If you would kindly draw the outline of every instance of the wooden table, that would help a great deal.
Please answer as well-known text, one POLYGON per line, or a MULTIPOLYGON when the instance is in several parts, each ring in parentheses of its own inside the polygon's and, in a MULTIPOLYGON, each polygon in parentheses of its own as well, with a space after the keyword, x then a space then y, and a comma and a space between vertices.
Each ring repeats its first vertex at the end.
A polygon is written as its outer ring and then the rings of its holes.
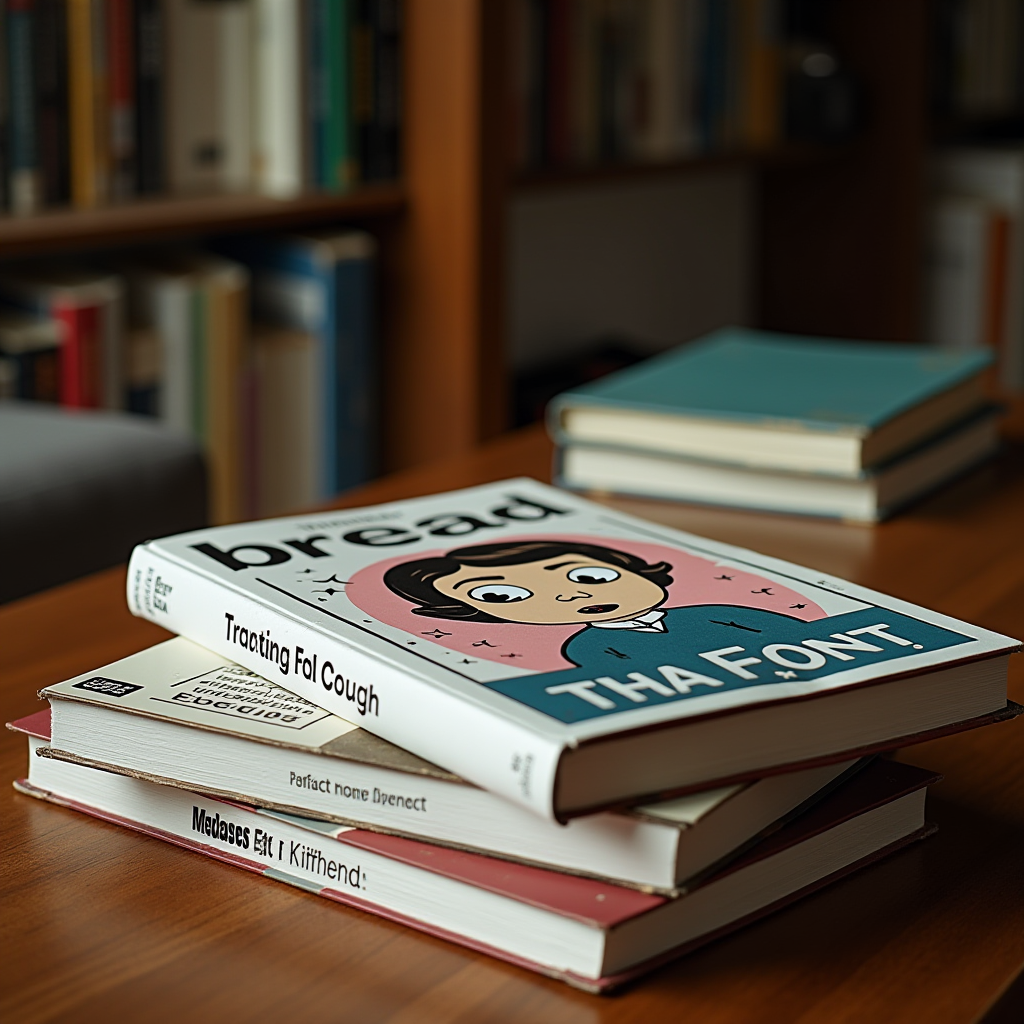
MULTIPOLYGON (((518 1021, 593 1024, 600 1021, 653 1021, 956 1022, 1019 1020, 1024 942, 1024 722, 1019 720, 906 750, 905 759, 946 773, 929 804, 940 834, 658 972, 619 996, 599 998, 359 912, 1 788, 3 826, 0 1012, 4 1021, 134 1019, 150 1021, 337 1020, 365 1022, 518 1021)), ((1024 466, 1018 449, 880 528, 630 501, 615 504, 663 522, 816 567, 1005 633, 1024 633, 1024 466)), ((123 569, 114 570, 0 608, 3 713, 5 721, 37 710, 37 688, 129 654, 168 635, 125 610, 123 569)), ((546 476, 551 452, 539 430, 511 435, 469 457, 388 478, 347 497, 347 505, 394 499, 516 475, 546 476)), ((0 755, 4 780, 25 772, 25 737, 4 733, 0 755)), ((1024 703, 1024 656, 1012 658, 1011 697, 1024 703)))

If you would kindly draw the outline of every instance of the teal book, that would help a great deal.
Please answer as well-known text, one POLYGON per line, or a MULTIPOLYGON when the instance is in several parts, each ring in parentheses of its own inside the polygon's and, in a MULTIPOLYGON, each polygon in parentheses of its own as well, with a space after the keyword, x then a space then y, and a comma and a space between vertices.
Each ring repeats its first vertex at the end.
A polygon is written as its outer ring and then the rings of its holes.
POLYGON ((555 441, 609 445, 748 465, 853 476, 891 459, 977 413, 986 402, 982 372, 992 360, 988 351, 948 352, 917 345, 843 341, 782 335, 739 328, 728 328, 556 397, 549 407, 549 426, 555 441))

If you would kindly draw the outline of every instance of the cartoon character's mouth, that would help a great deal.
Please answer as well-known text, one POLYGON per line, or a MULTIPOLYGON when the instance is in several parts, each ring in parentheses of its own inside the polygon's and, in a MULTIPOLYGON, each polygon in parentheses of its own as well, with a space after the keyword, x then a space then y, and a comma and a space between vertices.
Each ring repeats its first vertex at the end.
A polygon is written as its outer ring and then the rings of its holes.
POLYGON ((577 610, 579 614, 593 615, 604 614, 618 609, 618 604, 608 604, 590 605, 582 607, 577 610))

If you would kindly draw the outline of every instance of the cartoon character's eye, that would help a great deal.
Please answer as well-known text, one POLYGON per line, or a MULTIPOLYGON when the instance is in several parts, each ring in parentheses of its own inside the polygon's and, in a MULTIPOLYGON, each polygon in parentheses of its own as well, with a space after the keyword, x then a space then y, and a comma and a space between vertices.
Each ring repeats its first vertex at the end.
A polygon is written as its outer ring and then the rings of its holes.
POLYGON ((473 588, 467 593, 472 600, 488 603, 511 603, 521 601, 533 596, 533 592, 525 588, 513 585, 499 584, 488 584, 473 588))
POLYGON ((621 573, 608 567, 590 566, 584 567, 577 567, 569 571, 568 578, 571 582, 586 584, 595 584, 611 582, 619 578, 621 573))

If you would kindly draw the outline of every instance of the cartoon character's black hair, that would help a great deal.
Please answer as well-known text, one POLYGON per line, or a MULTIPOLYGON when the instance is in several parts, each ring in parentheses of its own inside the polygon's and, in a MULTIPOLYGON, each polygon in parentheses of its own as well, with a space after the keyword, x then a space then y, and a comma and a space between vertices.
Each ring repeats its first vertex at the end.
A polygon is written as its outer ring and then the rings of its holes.
POLYGON ((394 566, 384 574, 384 583, 396 594, 418 606, 412 610, 418 615, 455 620, 499 623, 507 621, 442 594, 434 586, 435 580, 456 572, 461 566, 492 567, 523 564, 575 553, 609 564, 618 566, 649 579, 665 589, 671 582, 671 565, 664 561, 652 565, 637 556, 615 549, 593 544, 564 541, 537 540, 487 544, 456 549, 443 556, 414 560, 394 566))

